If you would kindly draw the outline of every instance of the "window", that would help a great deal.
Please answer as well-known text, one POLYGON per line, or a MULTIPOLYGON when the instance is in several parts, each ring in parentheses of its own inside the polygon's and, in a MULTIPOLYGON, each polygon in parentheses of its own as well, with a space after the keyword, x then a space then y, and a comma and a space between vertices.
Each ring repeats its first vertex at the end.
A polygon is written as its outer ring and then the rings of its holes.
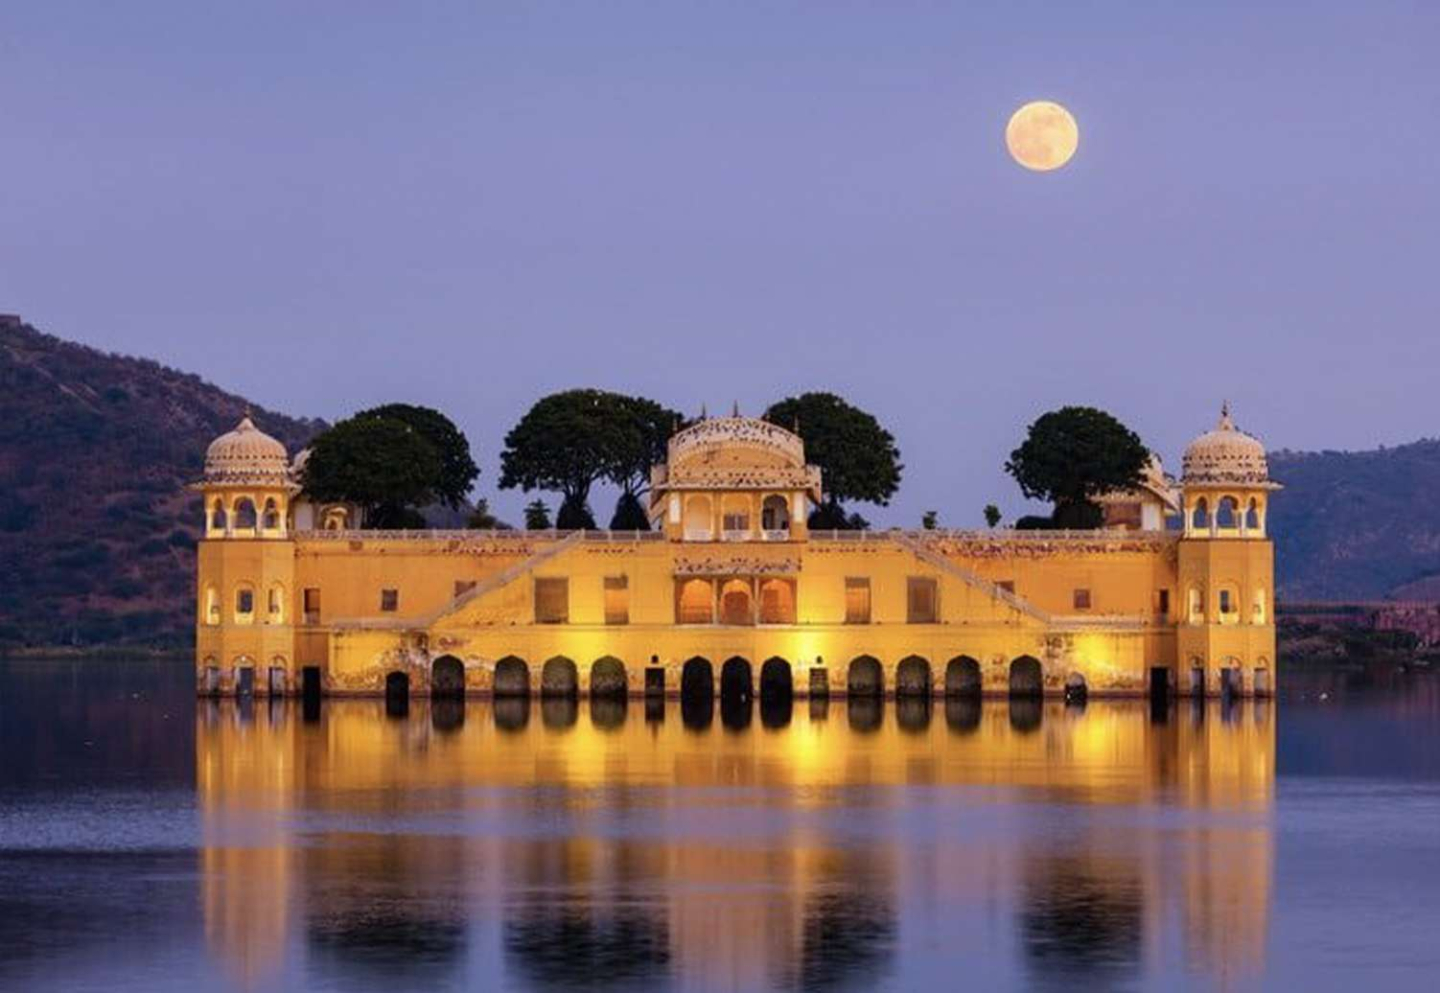
POLYGON ((795 624, 795 586, 792 580, 773 578, 762 581, 760 589, 760 624, 795 624))
POLYGON ((1205 498, 1201 497, 1195 504, 1191 519, 1192 528, 1197 529, 1209 529, 1209 517, 1208 504, 1205 498))
POLYGON ((724 513, 723 520, 723 529, 728 532, 741 532, 748 531, 749 527, 748 520, 748 513, 736 511, 724 513))
POLYGON ((1204 601, 1204 592, 1202 588, 1195 586, 1188 588, 1187 599, 1187 611, 1189 623, 1203 623, 1205 614, 1204 601))
POLYGON ((1015 591, 1015 584, 1013 580, 999 580, 995 585, 999 588, 1009 593, 1013 594, 1015 591))
POLYGON ((713 588, 710 580, 701 578, 693 578, 676 582, 677 622, 683 624, 713 624, 714 598, 713 588))
POLYGON ((321 596, 319 588, 304 588, 303 593, 303 619, 306 624, 319 624, 321 605, 321 596))
POLYGON ((1091 591, 1087 588, 1077 588, 1073 590, 1072 602, 1074 610, 1090 610, 1092 605, 1091 596, 1091 591))
POLYGON ((871 590, 869 577, 846 577, 845 582, 845 597, 846 611, 845 624, 871 624, 871 590))
POLYGON ((1230 589, 1221 589, 1219 592, 1219 612, 1223 615, 1227 615, 1235 613, 1236 608, 1233 593, 1230 589))
POLYGON ((938 597, 936 580, 930 577, 909 577, 907 583, 907 623, 914 624, 938 623, 938 597))
POLYGON ((623 625, 629 623, 628 602, 628 576, 604 577, 604 601, 605 621, 606 625, 623 625))
POLYGON ((1233 529, 1239 526, 1239 505, 1234 497, 1224 496, 1219 503, 1215 515, 1215 526, 1219 529, 1233 529))
POLYGON ((1258 531, 1261 529, 1260 518, 1257 501, 1251 498, 1245 517, 1245 526, 1248 531, 1258 531))
POLYGON ((242 497, 235 503, 234 518, 234 527, 238 530, 252 530, 256 527, 257 519, 255 504, 249 497, 242 497))
POLYGON ((456 580, 453 585, 453 597, 458 598, 474 589, 476 585, 476 581, 472 580, 456 580))
POLYGON ((398 608, 398 589, 382 589, 380 593, 380 610, 383 612, 395 612, 398 608))
POLYGON ((720 594, 720 624, 739 626, 754 624, 755 620, 753 609, 751 582, 747 579, 736 578, 723 582, 720 594))
POLYGON ((209 625, 219 625, 221 621, 221 606, 218 594, 214 587, 207 587, 205 595, 205 623, 209 625))
POLYGON ((277 584, 269 589, 267 599, 267 608, 268 622, 272 624, 284 624, 284 589, 277 584))
POLYGON ((222 502, 217 498, 214 502, 211 517, 211 530, 222 532, 226 530, 227 524, 227 516, 222 502))
POLYGON ((784 496, 773 494, 764 498, 762 505, 762 529, 768 532, 775 532, 788 530, 789 526, 788 501, 784 496))
POLYGON ((542 624, 568 624, 568 578, 536 578, 534 584, 535 612, 535 622, 542 624))
POLYGON ((266 500, 262 521, 262 527, 266 530, 279 530, 279 514, 275 500, 272 498, 266 500))
POLYGON ((1168 616, 1170 608, 1170 591, 1167 587, 1166 589, 1157 590, 1156 613, 1162 616, 1168 616))
POLYGON ((252 623, 254 618, 255 600, 253 589, 247 586, 238 588, 236 592, 235 605, 236 622, 243 624, 252 623))

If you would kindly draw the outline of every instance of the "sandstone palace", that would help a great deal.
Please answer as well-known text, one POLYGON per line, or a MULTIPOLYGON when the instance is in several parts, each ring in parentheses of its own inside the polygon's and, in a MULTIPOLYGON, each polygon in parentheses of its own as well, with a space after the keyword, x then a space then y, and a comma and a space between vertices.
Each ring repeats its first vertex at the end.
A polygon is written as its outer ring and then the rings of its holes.
POLYGON ((810 531, 805 523, 825 484, 796 434, 766 421, 736 416, 704 419, 672 436, 666 463, 653 468, 648 499, 652 531, 385 531, 365 529, 355 507, 315 504, 295 483, 306 452, 295 458, 248 419, 210 445, 201 482, 207 524, 199 550, 196 657, 200 692, 208 694, 665 694, 1126 695, 1266 695, 1274 691, 1273 549, 1265 530, 1271 483, 1262 444, 1234 426, 1226 410, 1216 427, 1187 446, 1178 485, 1153 461, 1140 488, 1104 497, 1105 528, 1091 531, 810 531))

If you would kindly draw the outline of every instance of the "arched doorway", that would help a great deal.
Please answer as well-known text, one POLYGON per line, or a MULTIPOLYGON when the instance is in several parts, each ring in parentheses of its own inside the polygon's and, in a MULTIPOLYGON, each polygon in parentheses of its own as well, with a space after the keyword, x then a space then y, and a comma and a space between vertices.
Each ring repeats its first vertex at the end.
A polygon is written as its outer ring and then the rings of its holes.
POLYGON ((961 655, 951 659, 947 665, 945 677, 945 693, 947 697, 980 697, 983 685, 980 664, 975 658, 961 655))
POLYGON ((1012 661, 1009 672, 1009 692, 1012 697, 1039 697, 1043 695, 1043 669, 1039 660, 1027 655, 1019 657, 1012 661))
POLYGON ((793 672, 787 660, 772 656, 761 667, 759 695, 762 725, 768 728, 778 728, 787 726, 791 720, 793 708, 793 672))
POLYGON ((555 656, 545 662, 541 674, 541 697, 562 698, 578 697, 579 686, 578 669, 573 661, 563 656, 555 656))
POLYGON ((431 667, 431 697, 452 699, 462 697, 465 691, 465 672, 463 663, 456 657, 449 655, 444 655, 433 660, 431 667))
POLYGON ((919 656, 911 655, 901 660, 896 671, 895 690, 897 697, 918 697, 929 698, 932 691, 931 669, 928 660, 919 656))
POLYGON ((514 656, 507 656, 496 663, 493 678, 493 694, 497 697, 524 697, 530 694, 530 676, 528 666, 524 660, 514 656))
POLYGON ((626 670, 622 661, 612 656, 606 656, 594 661, 590 671, 590 691, 592 698, 624 698, 628 692, 628 683, 626 670))
POLYGON ((390 671, 385 678, 385 704, 387 716, 403 716, 408 712, 409 694, 409 675, 399 671, 390 671))
POLYGON ((712 700, 714 693, 714 676, 713 667, 709 660, 702 657, 693 657, 683 664, 681 676, 681 692, 682 700, 703 698, 712 700))
POLYGON ((883 676, 880 662, 872 656, 862 655, 852 660, 848 667, 846 683, 847 694, 851 696, 878 697, 883 694, 883 676))
POLYGON ((722 704, 726 699, 749 701, 753 695, 753 678, 751 664, 745 659, 737 656, 728 659, 721 668, 720 685, 722 704))
POLYGON ((768 699, 789 698, 793 696, 793 677, 791 665, 784 658, 772 657, 762 665, 760 676, 760 695, 762 703, 768 699))

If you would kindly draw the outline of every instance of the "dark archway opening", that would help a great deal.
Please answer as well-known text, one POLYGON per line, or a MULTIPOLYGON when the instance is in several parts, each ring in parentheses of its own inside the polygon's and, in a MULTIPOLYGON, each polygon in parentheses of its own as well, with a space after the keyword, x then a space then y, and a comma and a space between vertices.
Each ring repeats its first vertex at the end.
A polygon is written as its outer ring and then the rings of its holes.
POLYGON ((853 659, 848 668, 846 683, 847 695, 854 697, 880 697, 883 693, 883 676, 880 662, 872 656, 865 655, 853 659))
POLYGON ((681 676, 681 703, 682 723, 687 729, 702 730, 707 729, 713 720, 714 702, 714 674, 712 664, 706 658, 694 657, 683 664, 681 676))
POLYGON ((465 671, 463 663, 455 656, 445 655, 435 659, 431 666, 431 698, 454 699, 462 698, 465 691, 465 671))
POLYGON ((793 675, 791 666, 786 660, 773 656, 762 665, 760 676, 760 708, 762 725, 769 728, 779 728, 789 725, 793 711, 793 675))
POLYGON ((387 716, 402 717, 408 714, 409 696, 409 674, 397 671, 392 671, 385 676, 385 705, 387 716))
POLYGON ((945 677, 945 696, 955 698, 977 698, 981 695, 983 686, 980 664, 976 659, 962 655, 951 659, 947 665, 945 677))
POLYGON ((545 661, 541 674, 541 698, 578 698, 579 688, 578 668, 572 660, 563 656, 557 656, 545 661))
POLYGON ((911 655, 901 660, 896 670, 896 679, 895 690, 897 697, 923 698, 928 700, 932 692, 932 683, 931 668, 927 659, 919 656, 911 655))
POLYGON ((752 668, 748 660, 737 656, 729 659, 722 666, 720 680, 720 692, 722 705, 727 699, 748 702, 753 696, 753 679, 752 668))
POLYGON ((628 682, 626 668, 620 660, 611 656, 606 656, 594 661, 590 673, 590 692, 592 699, 600 698, 613 699, 626 697, 628 693, 628 682))
POLYGON ((1067 678, 1064 690, 1064 700, 1068 706, 1083 708, 1088 700, 1088 685, 1083 675, 1077 672, 1070 674, 1067 678))
POLYGON ((1022 656, 1012 661, 1010 666, 1008 687, 1011 697, 1040 698, 1043 694, 1043 670, 1040 661, 1030 656, 1022 656))
POLYGON ((530 675, 528 666, 524 660, 514 656, 507 656, 496 663, 493 676, 493 695, 497 698, 507 698, 528 697, 530 690, 530 675))

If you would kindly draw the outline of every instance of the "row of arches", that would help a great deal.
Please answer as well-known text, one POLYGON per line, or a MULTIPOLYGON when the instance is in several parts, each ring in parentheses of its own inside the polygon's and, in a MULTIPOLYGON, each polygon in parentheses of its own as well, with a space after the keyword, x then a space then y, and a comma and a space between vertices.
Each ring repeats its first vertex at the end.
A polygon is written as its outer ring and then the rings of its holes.
MULTIPOLYGON (((712 540, 717 537, 738 538, 749 538, 755 529, 757 504, 751 494, 737 493, 714 497, 704 493, 694 493, 685 498, 682 511, 682 528, 687 540, 712 540)), ((783 494, 768 494, 758 502, 759 530, 765 537, 782 537, 788 534, 790 526, 790 501, 783 494)))
POLYGON ((1212 506, 1208 498, 1201 495, 1193 504, 1188 521, 1190 531, 1238 531, 1242 533, 1264 534, 1264 508, 1256 498, 1252 497, 1242 506, 1241 500, 1235 496, 1224 495, 1212 506))
POLYGON ((267 497, 259 504, 254 497, 244 494, 231 496, 228 503, 220 496, 216 496, 211 502, 206 514, 206 532, 208 536, 254 536, 258 534, 271 536, 284 534, 285 508, 280 500, 275 497, 267 497))
MULTIPOLYGON (((260 602, 255 584, 248 581, 242 581, 235 584, 230 598, 231 620, 233 624, 244 625, 256 623, 258 617, 262 617, 266 624, 286 624, 286 610, 287 596, 285 585, 278 582, 272 583, 265 592, 264 603, 260 602)), ((206 587, 203 599, 203 622, 210 626, 218 626, 223 622, 224 605, 219 589, 212 585, 206 587)))
MULTIPOLYGON (((794 695, 794 668, 788 660, 773 656, 760 665, 757 684, 753 664, 742 656, 732 656, 719 666, 718 690, 721 696, 747 700, 758 694, 762 699, 794 695)), ((566 656, 554 656, 541 665, 538 690, 541 697, 577 697, 581 691, 578 665, 566 656)), ((911 654, 897 663, 894 680, 895 695, 903 697, 930 697, 935 689, 934 671, 928 658, 911 654)), ((534 687, 530 664, 516 656, 505 656, 494 665, 491 690, 495 697, 521 697, 530 695, 534 687)), ((878 658, 863 654, 851 660, 845 670, 844 691, 851 696, 878 697, 885 693, 884 671, 878 658)), ((624 662, 613 656, 602 656, 590 666, 589 691, 593 697, 628 696, 632 684, 624 662)), ((979 696, 984 688, 981 662, 964 655, 951 658, 945 667, 942 693, 946 696, 979 696)), ((431 696, 463 696, 466 687, 465 666, 456 656, 446 655, 433 659, 430 672, 431 696)), ((1007 689, 1014 696, 1041 696, 1044 686, 1044 669, 1039 659, 1026 655, 1014 659, 1009 665, 1007 689)), ((716 668, 709 659, 696 655, 681 666, 680 696, 714 695, 717 687, 716 668)), ((397 670, 387 674, 386 693, 409 692, 409 674, 397 670)), ((816 685, 814 672, 809 690, 829 692, 828 670, 824 670, 824 685, 816 685)))

